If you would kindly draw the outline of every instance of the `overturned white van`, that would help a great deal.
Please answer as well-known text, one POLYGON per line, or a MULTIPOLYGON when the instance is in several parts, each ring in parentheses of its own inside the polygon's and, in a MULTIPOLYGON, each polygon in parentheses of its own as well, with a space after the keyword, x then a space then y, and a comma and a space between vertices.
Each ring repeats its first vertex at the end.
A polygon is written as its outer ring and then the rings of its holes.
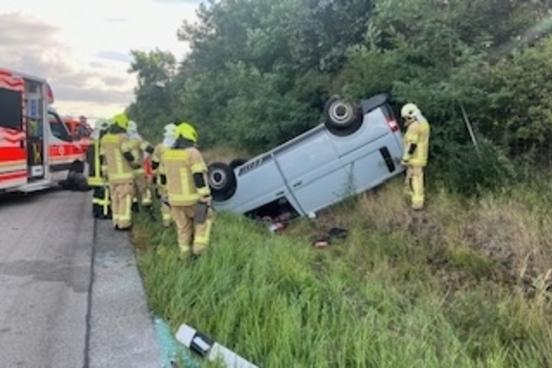
POLYGON ((399 125, 388 102, 388 95, 380 94, 356 104, 336 97, 327 102, 325 110, 324 123, 277 147, 234 168, 223 163, 214 163, 209 166, 209 181, 213 195, 213 205, 216 210, 243 214, 255 218, 276 218, 284 214, 290 216, 313 216, 319 211, 348 197, 371 189, 404 171, 400 163, 403 151, 402 137, 399 125))

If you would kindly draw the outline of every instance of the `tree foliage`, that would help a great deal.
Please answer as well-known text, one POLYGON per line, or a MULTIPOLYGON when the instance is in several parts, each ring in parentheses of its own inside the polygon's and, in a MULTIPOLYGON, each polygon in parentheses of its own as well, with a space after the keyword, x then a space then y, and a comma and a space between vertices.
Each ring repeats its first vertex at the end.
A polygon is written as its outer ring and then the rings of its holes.
POLYGON ((417 103, 433 125, 432 162, 444 172, 458 164, 456 152, 474 151, 466 128, 466 117, 474 124, 478 138, 494 147, 486 152, 495 152, 499 171, 504 153, 511 158, 544 155, 550 156, 551 148, 545 145, 552 136, 551 90, 547 82, 551 73, 549 63, 552 48, 550 38, 537 42, 530 31, 537 29, 539 37, 548 32, 549 1, 493 0, 280 0, 210 0, 199 5, 197 23, 184 23, 178 33, 179 38, 190 43, 191 51, 176 69, 174 57, 159 51, 148 53, 135 52, 131 71, 137 73, 139 82, 136 92, 136 101, 130 108, 131 114, 157 132, 172 119, 189 120, 199 126, 202 144, 228 144, 254 152, 270 148, 317 124, 325 101, 333 93, 362 99, 379 92, 390 92, 395 107, 409 100, 417 103), (532 37, 528 48, 519 48, 528 35, 532 37))

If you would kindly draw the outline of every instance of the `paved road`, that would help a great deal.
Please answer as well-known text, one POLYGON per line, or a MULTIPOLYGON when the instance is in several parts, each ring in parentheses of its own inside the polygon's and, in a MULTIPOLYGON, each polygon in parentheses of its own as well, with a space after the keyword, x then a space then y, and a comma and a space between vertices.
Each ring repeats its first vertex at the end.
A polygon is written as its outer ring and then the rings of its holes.
POLYGON ((159 367, 159 354, 151 319, 144 298, 144 294, 127 233, 115 233, 105 221, 95 225, 90 213, 90 193, 50 191, 26 196, 0 196, 0 367, 21 368, 40 368, 159 367))
POLYGON ((85 353, 86 320, 93 234, 93 222, 89 215, 88 194, 59 191, 53 191, 27 196, 0 196, 0 296, 0 365, 4 367, 82 367, 85 353))

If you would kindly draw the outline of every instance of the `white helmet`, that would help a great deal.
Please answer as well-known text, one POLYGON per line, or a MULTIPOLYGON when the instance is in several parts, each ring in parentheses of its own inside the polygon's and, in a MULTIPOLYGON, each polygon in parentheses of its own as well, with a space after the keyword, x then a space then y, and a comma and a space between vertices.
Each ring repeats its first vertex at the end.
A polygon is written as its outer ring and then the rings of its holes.
POLYGON ((94 139, 99 139, 102 133, 107 131, 111 124, 110 120, 104 119, 99 119, 95 124, 95 128, 92 133, 91 137, 94 139))
POLYGON ((167 147, 172 147, 174 144, 176 140, 177 131, 177 127, 175 123, 171 123, 166 125, 165 124, 163 138, 163 145, 167 147))
POLYGON ((127 132, 129 135, 138 133, 138 128, 137 123, 131 120, 128 125, 127 132))
POLYGON ((407 125, 415 121, 421 122, 425 121, 425 117, 422 115, 421 111, 415 104, 411 103, 407 103, 402 107, 401 112, 401 117, 406 121, 407 125))
POLYGON ((176 137, 176 132, 177 128, 176 124, 172 123, 165 125, 164 130, 164 137, 176 137))
POLYGON ((105 131, 111 126, 111 122, 109 120, 105 119, 101 119, 96 122, 96 126, 99 131, 105 131))

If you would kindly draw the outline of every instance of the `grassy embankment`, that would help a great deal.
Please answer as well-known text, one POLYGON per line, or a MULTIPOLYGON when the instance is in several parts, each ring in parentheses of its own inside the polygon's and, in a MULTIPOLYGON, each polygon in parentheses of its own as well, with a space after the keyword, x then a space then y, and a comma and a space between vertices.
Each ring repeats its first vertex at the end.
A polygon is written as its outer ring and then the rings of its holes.
POLYGON ((192 264, 178 261, 174 230, 168 230, 139 216, 133 238, 139 251, 139 261, 152 311, 171 322, 173 329, 185 321, 262 367, 552 367, 552 312, 549 288, 552 263, 552 215, 552 195, 547 184, 513 188, 498 194, 488 194, 476 199, 466 199, 443 192, 430 192, 427 211, 413 215, 405 204, 399 179, 373 192, 360 196, 325 213, 314 223, 302 219, 295 222, 281 235, 270 235, 265 227, 240 217, 226 215, 218 216, 209 253, 192 264), (349 228, 349 237, 322 251, 311 247, 312 238, 335 225, 349 228))

